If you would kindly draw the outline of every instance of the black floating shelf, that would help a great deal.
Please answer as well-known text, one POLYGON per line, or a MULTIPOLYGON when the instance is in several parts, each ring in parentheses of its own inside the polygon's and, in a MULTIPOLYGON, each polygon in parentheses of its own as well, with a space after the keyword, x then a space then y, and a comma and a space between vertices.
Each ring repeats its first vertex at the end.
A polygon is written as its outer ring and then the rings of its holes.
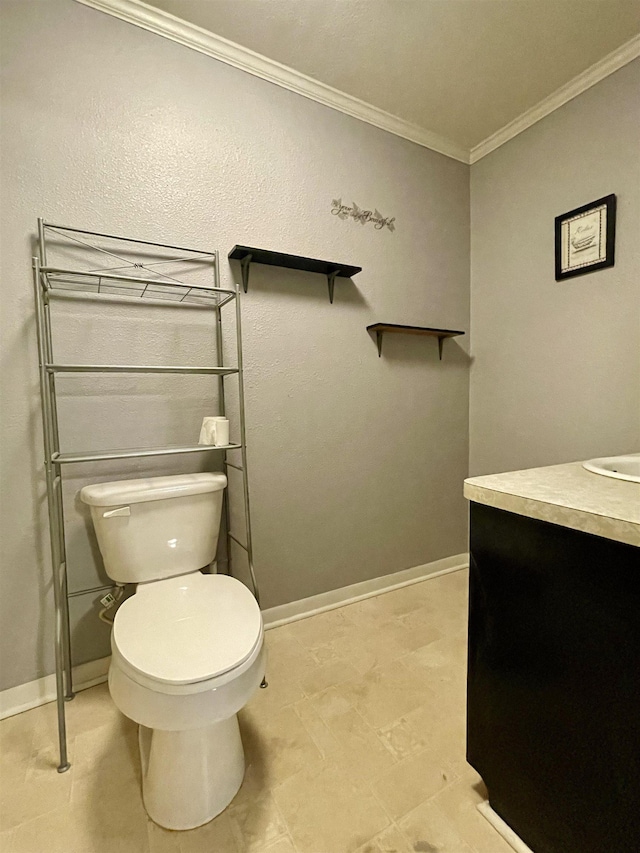
POLYGON ((379 357, 381 356, 382 348, 382 340, 385 332, 400 334, 406 334, 438 337, 438 345, 439 357, 442 361, 442 348, 444 339, 465 334, 464 331, 415 326, 384 323, 378 323, 367 326, 367 331, 376 333, 376 338, 379 357))
POLYGON ((251 247, 236 245, 230 252, 228 256, 230 260, 237 260, 241 261, 243 287, 245 294, 248 289, 250 263, 257 263, 323 274, 327 276, 330 302, 333 303, 334 283, 336 277, 349 278, 361 271, 361 267, 336 263, 327 261, 251 247))

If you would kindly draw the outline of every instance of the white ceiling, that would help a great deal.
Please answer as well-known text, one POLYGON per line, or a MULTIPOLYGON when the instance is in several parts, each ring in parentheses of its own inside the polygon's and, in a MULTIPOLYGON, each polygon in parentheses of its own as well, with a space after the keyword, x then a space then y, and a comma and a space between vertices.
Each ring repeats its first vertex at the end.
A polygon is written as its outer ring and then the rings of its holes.
POLYGON ((469 151, 640 32, 640 0, 146 0, 147 3, 280 63, 446 139, 469 151))

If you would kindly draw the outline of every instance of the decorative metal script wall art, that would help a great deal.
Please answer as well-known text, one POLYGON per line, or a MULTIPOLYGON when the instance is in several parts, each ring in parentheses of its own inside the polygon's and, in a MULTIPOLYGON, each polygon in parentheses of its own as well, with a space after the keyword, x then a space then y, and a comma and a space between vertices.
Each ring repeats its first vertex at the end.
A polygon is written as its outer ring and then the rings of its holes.
POLYGON ((383 217, 377 209, 371 210, 362 209, 353 202, 351 206, 342 204, 342 199, 332 200, 331 213, 344 220, 351 218, 363 225, 370 222, 373 223, 375 230, 381 230, 386 226, 391 232, 395 231, 395 217, 383 217))

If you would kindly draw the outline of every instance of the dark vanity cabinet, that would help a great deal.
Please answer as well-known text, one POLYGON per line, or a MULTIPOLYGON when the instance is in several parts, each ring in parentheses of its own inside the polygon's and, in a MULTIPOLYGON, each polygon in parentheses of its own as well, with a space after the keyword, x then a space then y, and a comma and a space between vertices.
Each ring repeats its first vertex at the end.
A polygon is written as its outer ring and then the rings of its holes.
POLYGON ((535 853, 638 853, 640 849, 640 548, 473 502, 470 511, 470 580, 467 757, 487 785, 491 806, 535 853))

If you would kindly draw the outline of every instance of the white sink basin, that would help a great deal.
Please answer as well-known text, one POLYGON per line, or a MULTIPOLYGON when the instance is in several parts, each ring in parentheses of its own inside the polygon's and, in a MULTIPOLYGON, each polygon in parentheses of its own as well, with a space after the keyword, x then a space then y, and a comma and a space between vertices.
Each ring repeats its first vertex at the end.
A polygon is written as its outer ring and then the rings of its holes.
POLYGON ((640 483, 640 454, 627 455, 594 459, 582 463, 583 467, 592 472, 614 478, 626 480, 640 483))

